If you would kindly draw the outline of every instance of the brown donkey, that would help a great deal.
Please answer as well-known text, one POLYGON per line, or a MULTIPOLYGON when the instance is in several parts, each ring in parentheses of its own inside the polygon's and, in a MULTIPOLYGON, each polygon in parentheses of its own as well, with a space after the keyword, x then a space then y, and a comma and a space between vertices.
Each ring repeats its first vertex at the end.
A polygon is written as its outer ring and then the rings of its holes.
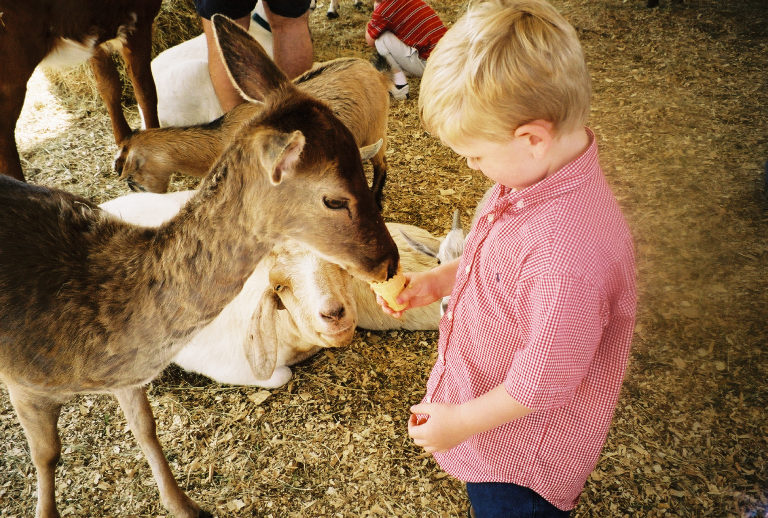
POLYGON ((26 85, 36 66, 42 62, 56 66, 73 64, 88 57, 101 95, 109 112, 116 144, 120 144, 131 132, 122 110, 122 85, 111 55, 112 45, 118 47, 124 59, 145 124, 147 128, 158 127, 157 96, 150 65, 151 53, 152 24, 161 6, 161 0, 42 0, 0 0, 0 100, 0 173, 24 180, 14 134, 26 93, 26 85))
MULTIPOLYGON (((232 78, 247 99, 265 103, 263 113, 241 127, 201 185, 200 190, 176 217, 157 229, 129 225, 104 212, 89 201, 61 191, 30 185, 0 175, 0 373, 28 440, 38 484, 37 517, 57 517, 53 474, 62 449, 56 425, 62 404, 79 392, 110 392, 115 395, 153 471, 163 503, 172 514, 182 517, 209 516, 178 487, 156 437, 155 424, 143 385, 157 376, 195 332, 205 326, 236 296, 262 256, 285 238, 296 239, 365 280, 383 280, 397 271, 399 256, 367 185, 359 153, 351 133, 325 106, 293 86, 248 33, 226 18, 216 15, 213 20, 221 51, 232 78)), ((263 322, 253 320, 254 334, 263 322)))

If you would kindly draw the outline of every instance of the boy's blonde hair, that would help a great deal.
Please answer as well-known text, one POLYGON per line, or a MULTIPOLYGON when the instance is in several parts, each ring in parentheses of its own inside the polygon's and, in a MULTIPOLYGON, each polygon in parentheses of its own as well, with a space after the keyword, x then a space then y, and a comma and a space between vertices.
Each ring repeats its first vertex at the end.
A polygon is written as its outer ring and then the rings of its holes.
POLYGON ((569 131, 584 125, 589 113, 591 85, 582 49, 574 28, 545 0, 483 0, 471 4, 465 14, 447 31, 429 57, 421 83, 419 108, 424 128, 445 142, 458 142, 467 137, 499 141, 508 140, 519 125, 539 119, 553 123, 556 131, 569 131))

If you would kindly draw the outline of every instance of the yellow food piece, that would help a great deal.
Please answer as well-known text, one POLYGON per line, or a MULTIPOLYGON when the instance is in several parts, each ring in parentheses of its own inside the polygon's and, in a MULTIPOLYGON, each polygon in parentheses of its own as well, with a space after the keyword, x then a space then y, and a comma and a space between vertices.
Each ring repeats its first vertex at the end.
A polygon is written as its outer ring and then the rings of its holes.
POLYGON ((403 290, 405 286, 406 280, 405 276, 399 271, 396 275, 384 282, 370 282, 370 286, 376 294, 381 296, 394 311, 402 311, 407 305, 397 303, 396 298, 403 290))

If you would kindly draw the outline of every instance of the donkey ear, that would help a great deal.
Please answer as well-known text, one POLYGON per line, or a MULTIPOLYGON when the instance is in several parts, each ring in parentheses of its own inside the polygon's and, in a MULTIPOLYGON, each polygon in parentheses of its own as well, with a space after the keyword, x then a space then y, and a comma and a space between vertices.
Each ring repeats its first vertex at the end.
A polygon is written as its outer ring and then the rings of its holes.
POLYGON ((263 102, 265 97, 271 92, 279 88, 292 87, 290 81, 269 56, 258 42, 243 28, 226 16, 215 13, 211 19, 218 48, 230 78, 243 97, 250 101, 257 102, 263 102))
POLYGON ((277 308, 272 290, 268 289, 264 291, 258 305, 251 317, 243 345, 243 350, 255 378, 259 380, 266 380, 270 378, 275 370, 277 362, 277 332, 275 324, 277 308))
POLYGON ((282 180, 283 175, 296 167, 305 144, 305 138, 301 132, 297 130, 291 133, 287 133, 265 130, 259 136, 262 148, 259 154, 262 165, 269 174, 270 181, 274 185, 279 184, 282 180))

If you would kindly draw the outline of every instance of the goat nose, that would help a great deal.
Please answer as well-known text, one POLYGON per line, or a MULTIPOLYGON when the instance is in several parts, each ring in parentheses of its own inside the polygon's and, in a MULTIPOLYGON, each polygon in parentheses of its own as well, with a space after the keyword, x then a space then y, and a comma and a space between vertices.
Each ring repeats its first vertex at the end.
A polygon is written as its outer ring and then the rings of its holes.
POLYGON ((346 311, 344 305, 339 305, 335 307, 327 309, 321 312, 321 316, 324 320, 335 321, 340 319, 344 317, 346 311))

